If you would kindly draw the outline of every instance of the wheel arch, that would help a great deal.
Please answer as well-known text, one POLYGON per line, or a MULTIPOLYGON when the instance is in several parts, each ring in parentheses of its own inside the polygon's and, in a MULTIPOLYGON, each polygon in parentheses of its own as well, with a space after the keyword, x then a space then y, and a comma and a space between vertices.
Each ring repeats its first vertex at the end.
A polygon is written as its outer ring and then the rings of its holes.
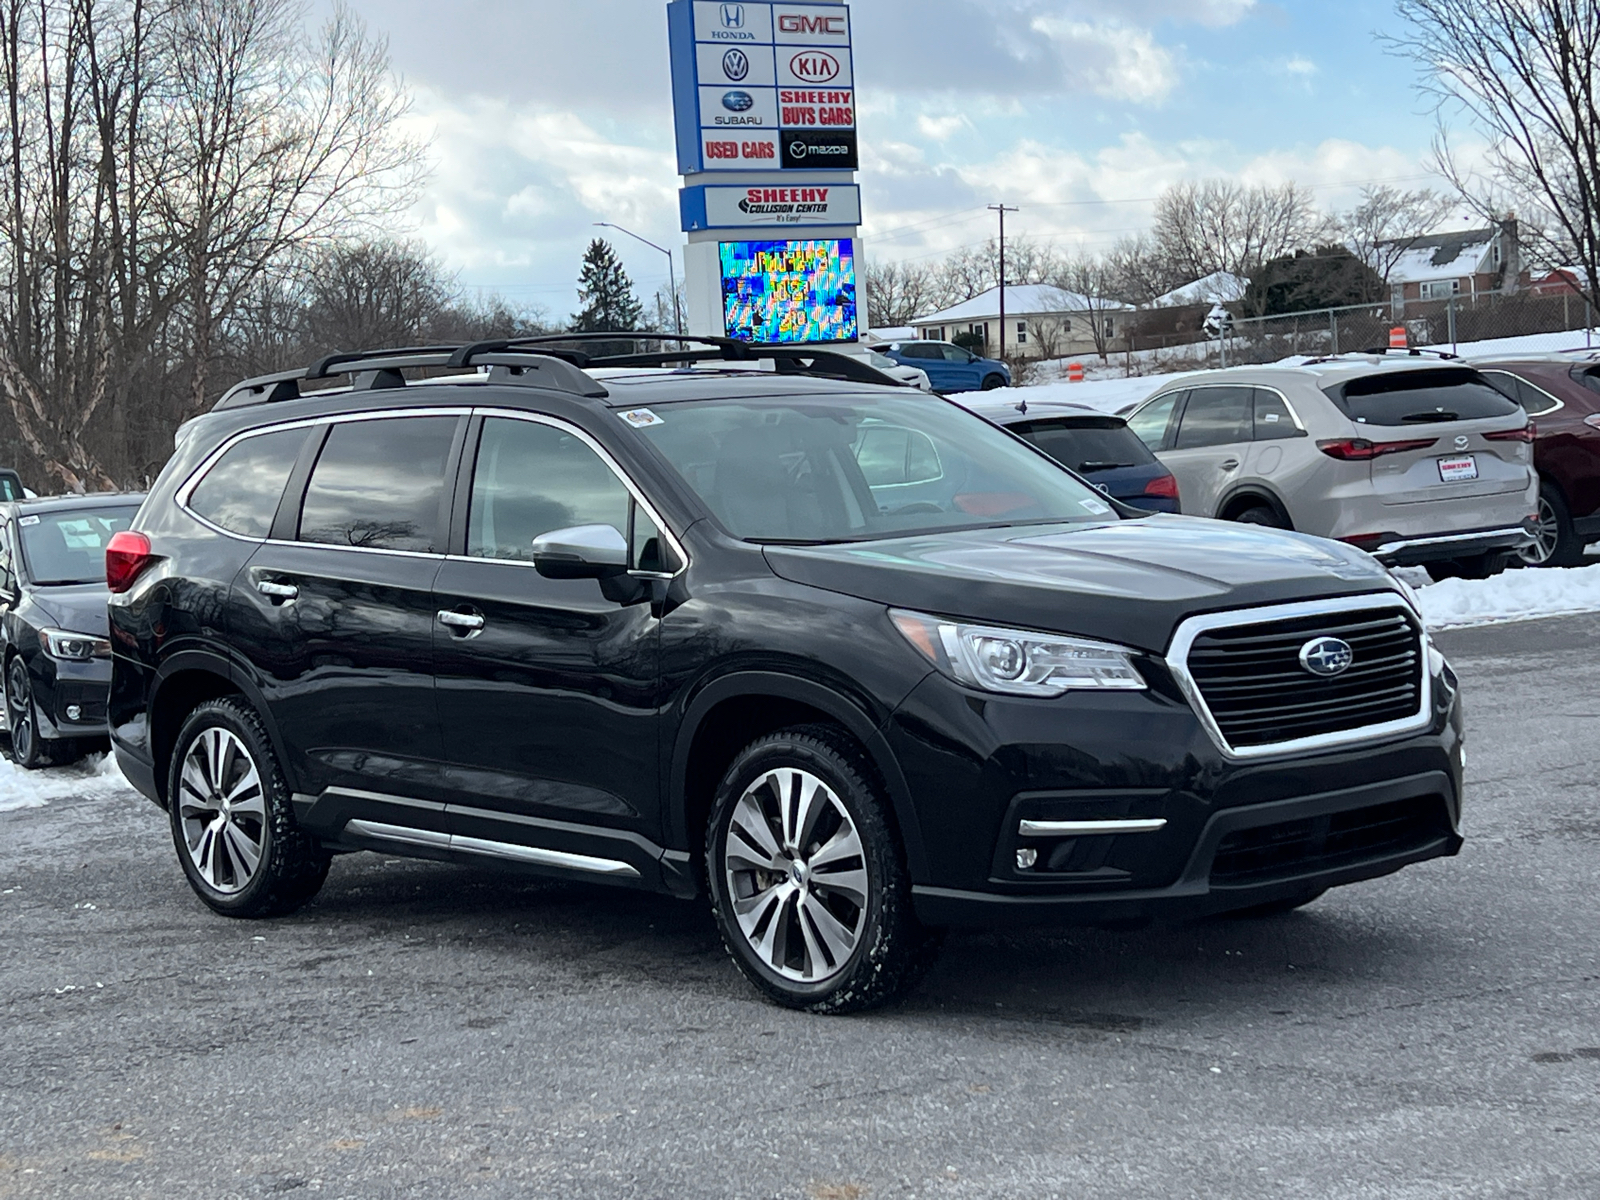
POLYGON ((266 727, 274 752, 288 775, 288 761, 275 723, 259 689, 226 658, 203 650, 189 650, 175 654, 165 661, 157 671, 149 702, 150 746, 155 785, 160 803, 165 807, 170 761, 179 730, 185 718, 199 705, 211 700, 232 696, 238 697, 252 706, 266 727))
POLYGON ((671 846, 687 848, 693 860, 704 840, 705 826, 716 787, 734 756, 753 740, 782 728, 819 722, 839 726, 860 745, 879 776, 888 797, 912 879, 923 879, 926 859, 918 823, 905 778, 878 727, 856 702, 822 683, 774 672, 743 671, 716 679, 702 688, 688 705, 678 731, 669 769, 666 841, 671 846))
POLYGON ((1236 486, 1223 495, 1216 509, 1217 518, 1223 520, 1233 520, 1241 513, 1253 507, 1264 505, 1272 509, 1286 524, 1287 530, 1294 531, 1296 527, 1292 516, 1286 504, 1276 491, 1263 484, 1255 483, 1245 483, 1236 486))

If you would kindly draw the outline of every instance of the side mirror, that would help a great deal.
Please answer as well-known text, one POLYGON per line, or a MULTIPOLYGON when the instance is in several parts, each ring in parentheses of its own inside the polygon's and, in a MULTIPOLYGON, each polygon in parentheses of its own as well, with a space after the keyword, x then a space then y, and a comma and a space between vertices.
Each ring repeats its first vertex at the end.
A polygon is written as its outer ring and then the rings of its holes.
POLYGON ((622 533, 610 525, 585 525, 552 531, 534 539, 532 546, 533 561, 540 575, 554 579, 608 579, 626 574, 629 564, 629 547, 622 533))

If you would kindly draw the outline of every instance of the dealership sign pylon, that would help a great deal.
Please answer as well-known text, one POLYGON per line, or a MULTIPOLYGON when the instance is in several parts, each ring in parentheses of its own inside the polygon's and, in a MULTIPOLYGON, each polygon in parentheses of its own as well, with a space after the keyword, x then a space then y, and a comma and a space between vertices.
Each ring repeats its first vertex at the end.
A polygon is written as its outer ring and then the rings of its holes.
POLYGON ((860 256, 861 199, 855 176, 859 161, 849 7, 842 3, 724 3, 719 0, 669 0, 668 9, 682 224, 689 243, 684 259, 688 332, 766 343, 853 343, 861 337, 856 268, 860 256))

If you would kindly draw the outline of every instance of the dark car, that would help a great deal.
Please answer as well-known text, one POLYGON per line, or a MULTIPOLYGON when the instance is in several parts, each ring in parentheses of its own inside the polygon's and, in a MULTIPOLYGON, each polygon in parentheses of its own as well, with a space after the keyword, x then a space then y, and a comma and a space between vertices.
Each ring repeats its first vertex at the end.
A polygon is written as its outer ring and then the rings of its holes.
POLYGON ((956 393, 993 390, 1011 385, 1012 377, 1009 368, 1001 361, 981 356, 953 343, 933 340, 907 340, 876 345, 871 348, 900 364, 921 369, 927 374, 933 391, 941 393, 956 393))
POLYGON ((373 353, 240 385, 184 430, 135 526, 110 545, 113 741, 126 776, 168 811, 179 861, 196 893, 217 912, 248 918, 292 911, 319 890, 334 853, 361 850, 509 867, 690 897, 707 890, 731 955, 754 984, 784 1005, 835 1013, 882 1002, 911 984, 931 959, 941 927, 1031 921, 1097 923, 1296 907, 1322 891, 1459 849, 1462 726, 1456 681, 1401 585, 1361 551, 1293 533, 1149 513, 1100 494, 1031 446, 958 406, 887 385, 865 363, 817 350, 761 348, 765 372, 738 343, 693 338, 686 349, 587 361, 569 336, 441 351, 373 353), (868 478, 857 455, 872 430, 916 433, 916 498, 868 478), (353 388, 301 394, 336 371, 352 373, 353 388), (413 367, 471 372, 406 380, 413 367))
POLYGON ((1573 566, 1582 563, 1586 544, 1600 539, 1600 364, 1586 356, 1577 362, 1571 354, 1476 362, 1478 369, 1535 418, 1534 464, 1540 478, 1538 529, 1535 544, 1520 552, 1524 561, 1534 566, 1573 566))
POLYGON ((14 761, 30 769, 68 762, 105 746, 107 699, 111 670, 110 648, 107 640, 105 554, 112 536, 131 527, 141 495, 95 495, 0 503, 0 627, 3 631, 6 712, 14 761))
POLYGON ((1109 415, 1080 405, 1020 402, 973 402, 966 407, 1030 442, 1107 494, 1141 509, 1175 514, 1182 511, 1177 479, 1157 458, 1121 417, 1109 415))

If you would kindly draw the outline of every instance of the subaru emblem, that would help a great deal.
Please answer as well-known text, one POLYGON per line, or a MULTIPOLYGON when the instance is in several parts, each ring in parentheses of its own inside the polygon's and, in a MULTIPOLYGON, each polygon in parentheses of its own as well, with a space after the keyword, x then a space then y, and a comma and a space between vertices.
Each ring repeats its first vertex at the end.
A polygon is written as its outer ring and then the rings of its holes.
POLYGON ((723 27, 730 29, 741 29, 744 24, 744 5, 735 3, 721 5, 720 15, 723 27))
POLYGON ((1308 673, 1324 678, 1332 678, 1345 672, 1353 664, 1353 649, 1346 641, 1332 637, 1322 637, 1307 642, 1299 651, 1299 662, 1308 673))
POLYGON ((721 102, 724 108, 731 112, 745 112, 750 110, 755 103, 754 98, 750 93, 742 91, 731 91, 724 94, 721 102))
POLYGON ((748 76, 750 69, 749 59, 743 51, 735 49, 729 51, 723 56, 722 64, 725 75, 731 82, 741 82, 748 76))

